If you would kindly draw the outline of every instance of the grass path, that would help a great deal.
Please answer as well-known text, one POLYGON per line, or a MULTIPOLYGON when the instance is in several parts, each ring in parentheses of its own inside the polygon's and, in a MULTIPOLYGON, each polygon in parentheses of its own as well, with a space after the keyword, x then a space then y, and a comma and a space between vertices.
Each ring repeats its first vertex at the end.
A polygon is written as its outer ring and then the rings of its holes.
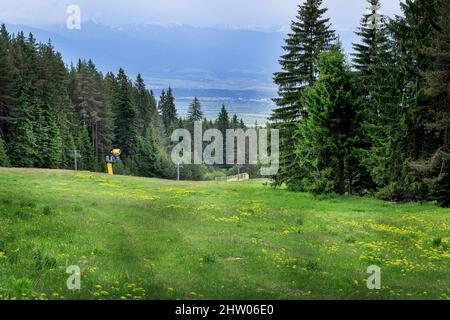
POLYGON ((56 170, 10 169, 0 168, 0 299, 338 299, 450 299, 450 211, 430 204, 393 204, 367 198, 347 197, 331 197, 316 198, 311 195, 272 189, 258 181, 229 183, 217 182, 181 182, 56 170), (81 291, 72 292, 66 288, 66 267, 77 264, 82 271, 81 291), (367 267, 374 264, 380 267, 382 274, 382 290, 367 290, 367 267))

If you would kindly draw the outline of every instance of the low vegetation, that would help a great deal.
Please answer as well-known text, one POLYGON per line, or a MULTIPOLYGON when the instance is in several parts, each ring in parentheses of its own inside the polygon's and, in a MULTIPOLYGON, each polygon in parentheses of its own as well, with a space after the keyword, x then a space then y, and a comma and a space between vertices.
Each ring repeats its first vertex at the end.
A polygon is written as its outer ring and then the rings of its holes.
POLYGON ((307 194, 272 188, 259 180, 229 183, 223 182, 184 182, 67 171, 27 169, 0 169, 0 299, 352 299, 450 299, 450 211, 431 204, 398 204, 366 198, 329 196, 317 197, 307 194), (68 291, 66 268, 75 264, 81 268, 81 290, 68 291), (371 264, 381 267, 381 290, 369 290, 366 285, 367 269, 371 264))

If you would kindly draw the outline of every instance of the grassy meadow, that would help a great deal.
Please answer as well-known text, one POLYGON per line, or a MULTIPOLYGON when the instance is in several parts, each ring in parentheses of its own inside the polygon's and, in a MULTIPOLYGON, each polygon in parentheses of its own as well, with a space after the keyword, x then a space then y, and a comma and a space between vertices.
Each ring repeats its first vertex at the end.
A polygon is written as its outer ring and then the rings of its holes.
POLYGON ((321 198, 272 188, 261 181, 233 182, 183 182, 57 170, 11 169, 0 168, 0 299, 450 299, 450 211, 431 204, 395 204, 367 198, 330 196, 321 198), (366 288, 367 267, 374 264, 381 268, 381 290, 370 290, 366 288), (81 269, 81 290, 68 291, 66 267, 77 264, 81 269))

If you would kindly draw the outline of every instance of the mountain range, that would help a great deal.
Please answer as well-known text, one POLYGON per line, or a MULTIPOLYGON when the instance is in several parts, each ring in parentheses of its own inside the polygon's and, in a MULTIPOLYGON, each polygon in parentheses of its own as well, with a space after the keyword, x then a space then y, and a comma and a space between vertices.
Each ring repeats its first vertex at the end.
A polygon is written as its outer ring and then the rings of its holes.
MULTIPOLYGON (((279 70, 278 58, 283 52, 282 46, 286 35, 282 30, 249 30, 232 28, 195 27, 187 25, 159 25, 155 24, 135 25, 125 25, 117 27, 108 26, 89 21, 82 23, 80 30, 70 30, 63 25, 38 28, 22 25, 5 24, 11 34, 19 31, 30 32, 41 42, 51 41, 54 46, 62 55, 67 64, 74 63, 80 59, 92 59, 99 69, 104 72, 116 72, 121 66, 131 77, 141 73, 150 88, 154 88, 156 92, 171 85, 178 97, 198 96, 203 97, 219 97, 249 99, 261 99, 274 97, 277 92, 272 80, 272 74, 279 70)), ((340 32, 340 37, 346 49, 350 49, 350 43, 356 39, 352 32, 340 32)))

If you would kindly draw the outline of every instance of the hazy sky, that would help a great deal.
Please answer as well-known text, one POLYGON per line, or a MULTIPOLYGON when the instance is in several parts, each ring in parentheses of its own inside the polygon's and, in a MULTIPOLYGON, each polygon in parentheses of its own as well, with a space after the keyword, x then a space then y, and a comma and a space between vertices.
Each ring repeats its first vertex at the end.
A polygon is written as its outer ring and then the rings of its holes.
MULTIPOLYGON (((82 14, 82 20, 93 20, 100 23, 114 26, 132 23, 163 23, 188 24, 196 26, 230 26, 250 28, 262 28, 274 26, 288 26, 295 15, 297 6, 302 0, 0 0, 0 21, 18 24, 23 24, 38 27, 48 25, 65 23, 67 17, 66 10, 68 5, 75 4, 80 6, 82 14)), ((367 6, 366 0, 325 0, 324 4, 330 9, 328 14, 332 19, 334 27, 339 30, 353 30, 359 23, 360 16, 364 13, 367 6)), ((382 0, 382 13, 386 15, 399 14, 399 0, 382 0)))

